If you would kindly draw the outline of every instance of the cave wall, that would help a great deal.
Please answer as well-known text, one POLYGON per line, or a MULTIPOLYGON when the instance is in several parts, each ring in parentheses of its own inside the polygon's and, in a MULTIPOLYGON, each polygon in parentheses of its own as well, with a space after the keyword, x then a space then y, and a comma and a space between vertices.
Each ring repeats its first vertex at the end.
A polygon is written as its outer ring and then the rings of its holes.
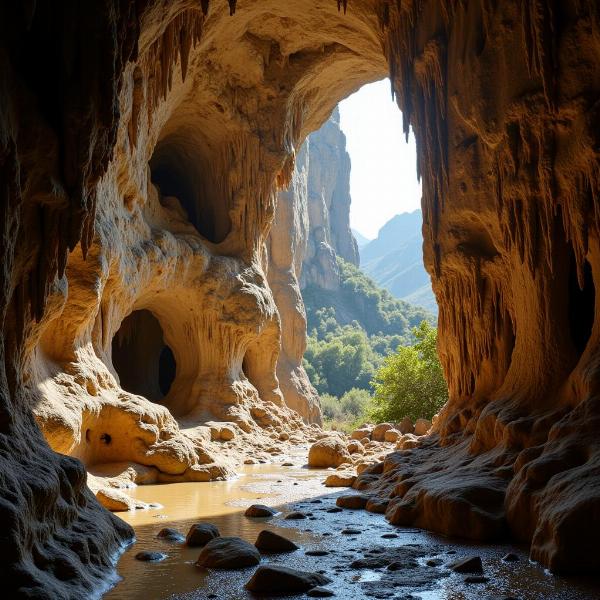
POLYGON ((166 480, 204 480, 224 473, 199 425, 210 419, 229 421, 248 433, 306 426, 287 406, 277 376, 282 322, 268 280, 268 239, 278 191, 290 185, 297 147, 326 120, 339 99, 389 72, 406 121, 415 127, 423 186, 425 255, 440 309, 440 353, 450 387, 450 400, 436 421, 436 433, 418 449, 388 457, 382 475, 366 472, 358 482, 389 498, 388 516, 392 521, 480 539, 513 536, 531 543, 533 557, 557 571, 592 571, 599 567, 595 544, 600 532, 597 296, 594 287, 598 271, 598 168, 599 14, 595 3, 554 1, 481 3, 302 0, 295 2, 136 2, 3 3, 0 9, 0 173, 3 271, 0 304, 2 317, 0 375, 1 514, 6 592, 31 597, 79 597, 97 591, 111 569, 114 554, 132 531, 102 509, 87 488, 80 459, 88 465, 123 460, 153 469, 166 480), (149 310, 159 322, 177 363, 176 377, 162 406, 123 389, 111 360, 112 342, 126 316, 137 310, 149 310), (106 445, 107 426, 132 433, 106 445))

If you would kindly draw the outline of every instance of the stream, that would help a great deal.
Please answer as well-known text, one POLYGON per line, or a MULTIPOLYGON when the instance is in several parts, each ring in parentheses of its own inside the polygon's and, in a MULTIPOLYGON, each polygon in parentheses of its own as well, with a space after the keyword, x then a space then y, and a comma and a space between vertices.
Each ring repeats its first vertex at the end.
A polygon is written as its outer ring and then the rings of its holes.
MULTIPOLYGON (((236 479, 221 482, 168 484, 140 486, 128 492, 144 502, 160 503, 160 508, 119 513, 136 531, 136 541, 120 558, 117 568, 121 581, 103 597, 112 600, 201 599, 235 600, 255 598, 243 588, 256 567, 233 571, 202 570, 194 565, 201 549, 157 538, 157 533, 164 527, 175 528, 185 535, 192 524, 203 521, 215 524, 223 536, 239 536, 253 544, 260 530, 269 529, 295 541, 301 548, 292 553, 263 556, 262 563, 272 562, 307 571, 321 571, 333 581, 326 586, 342 599, 382 598, 437 600, 505 599, 534 600, 599 600, 600 586, 597 580, 557 578, 527 558, 527 549, 506 545, 482 545, 451 540, 420 530, 391 526, 382 515, 359 511, 327 512, 334 507, 337 496, 353 492, 345 488, 325 488, 322 483, 328 470, 307 469, 305 465, 306 449, 299 449, 299 453, 274 464, 244 466, 236 479), (465 576, 450 571, 446 566, 451 561, 477 554, 483 561, 486 582, 465 584, 465 576), (244 516, 244 510, 254 502, 276 507, 282 512, 270 519, 251 519, 244 516), (159 551, 169 556, 161 562, 140 562, 134 556, 142 550, 159 551), (285 520, 283 516, 293 510, 303 512, 308 518, 298 521, 285 520), (501 560, 509 551, 519 556, 517 563, 501 560), (309 556, 306 551, 325 551, 323 556, 309 556), (341 534, 347 530, 355 530, 355 534, 341 534)), ((291 597, 305 598, 304 594, 291 597)))

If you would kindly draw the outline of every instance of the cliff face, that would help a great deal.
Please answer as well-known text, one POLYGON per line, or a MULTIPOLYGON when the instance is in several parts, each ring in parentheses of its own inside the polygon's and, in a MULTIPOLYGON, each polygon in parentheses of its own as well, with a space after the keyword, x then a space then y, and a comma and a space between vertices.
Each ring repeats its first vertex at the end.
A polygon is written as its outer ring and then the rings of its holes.
POLYGON ((483 540, 510 534, 531 543, 531 556, 556 571, 598 571, 600 436, 598 296, 594 293, 600 267, 599 165, 600 19, 595 2, 474 3, 300 0, 296 2, 121 2, 101 0, 85 3, 44 1, 0 4, 0 253, 3 265, 0 292, 0 446, 2 543, 5 593, 16 597, 88 597, 110 573, 114 553, 132 532, 100 507, 85 485, 85 466, 122 465, 150 481, 202 480, 225 474, 227 457, 240 449, 219 440, 222 424, 205 425, 209 419, 228 421, 241 438, 276 439, 282 433, 301 436, 308 430, 298 414, 287 408, 277 377, 282 322, 268 282, 268 239, 278 192, 291 182, 295 153, 308 133, 322 124, 342 97, 389 72, 406 121, 415 127, 423 185, 425 256, 439 305, 440 349, 451 397, 436 423, 436 433, 421 448, 388 457, 381 476, 366 472, 362 482, 389 500, 389 519, 483 540), (146 369, 149 356, 154 362, 150 383, 135 372, 146 369))
POLYGON ((358 248, 350 229, 349 220, 351 198, 349 186, 350 168, 350 157, 346 150, 346 140, 339 124, 339 111, 337 106, 331 116, 319 130, 311 134, 306 143, 309 149, 308 194, 309 236, 300 280, 302 288, 312 285, 331 291, 339 288, 339 275, 335 256, 339 256, 355 265, 359 263, 358 248))

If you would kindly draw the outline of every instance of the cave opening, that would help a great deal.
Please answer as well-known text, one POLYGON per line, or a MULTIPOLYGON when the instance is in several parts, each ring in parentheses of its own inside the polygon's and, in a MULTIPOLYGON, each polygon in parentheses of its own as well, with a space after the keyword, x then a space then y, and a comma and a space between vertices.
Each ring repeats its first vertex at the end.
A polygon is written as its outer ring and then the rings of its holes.
POLYGON ((568 304, 569 326, 572 341, 580 357, 583 353, 591 336, 595 314, 595 289, 591 265, 586 259, 581 268, 582 281, 579 280, 577 264, 575 256, 571 249, 570 256, 568 291, 568 304))
POLYGON ((159 142, 149 163, 152 183, 158 188, 161 204, 166 205, 166 197, 176 197, 186 214, 189 221, 204 238, 213 243, 218 244, 226 238, 232 228, 228 208, 228 204, 218 191, 221 187, 215 185, 215 178, 218 174, 206 167, 202 152, 196 143, 190 141, 193 136, 188 136, 184 139, 174 133, 159 142))
POLYGON ((165 341, 162 328, 158 320, 150 311, 144 309, 134 311, 124 319, 112 342, 112 359, 113 365, 119 377, 121 387, 127 391, 144 397, 156 403, 164 403, 164 399, 168 394, 176 375, 177 367, 174 353, 165 341))

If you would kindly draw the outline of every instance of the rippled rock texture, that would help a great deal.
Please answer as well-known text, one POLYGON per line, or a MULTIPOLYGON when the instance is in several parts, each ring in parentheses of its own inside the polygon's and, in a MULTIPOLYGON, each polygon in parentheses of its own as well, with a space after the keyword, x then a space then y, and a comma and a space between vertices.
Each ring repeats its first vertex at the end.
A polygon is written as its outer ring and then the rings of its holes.
MULTIPOLYGON (((381 495, 394 495, 387 512, 392 520, 475 537, 515 536, 532 543, 532 557, 559 571, 598 569, 600 429, 596 279, 600 266, 598 196, 600 25, 596 2, 394 2, 386 0, 192 1, 120 3, 113 0, 42 2, 4 3, 0 9, 0 206, 2 271, 0 380, 1 514, 5 537, 4 568, 12 595, 82 597, 109 571, 113 554, 132 532, 101 509, 84 484, 85 472, 74 456, 99 472, 118 462, 133 480, 205 480, 227 474, 225 446, 247 435, 293 435, 307 426, 288 406, 277 377, 282 327, 277 302, 269 285, 268 239, 279 192, 291 182, 296 151, 308 133, 320 127, 343 96, 389 72, 406 121, 414 126, 419 146, 418 170, 423 175, 425 255, 439 305, 440 349, 451 395, 427 446, 388 458, 383 475, 365 473, 381 495)), ((308 421, 320 419, 316 400, 299 386, 291 403, 308 421)))

